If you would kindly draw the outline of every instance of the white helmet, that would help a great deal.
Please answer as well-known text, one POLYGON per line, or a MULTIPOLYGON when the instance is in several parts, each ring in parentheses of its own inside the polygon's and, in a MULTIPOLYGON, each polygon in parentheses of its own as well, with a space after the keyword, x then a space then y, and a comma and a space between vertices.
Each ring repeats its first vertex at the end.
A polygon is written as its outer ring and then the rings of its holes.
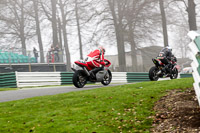
POLYGON ((172 48, 169 46, 165 47, 170 51, 172 51, 172 48))

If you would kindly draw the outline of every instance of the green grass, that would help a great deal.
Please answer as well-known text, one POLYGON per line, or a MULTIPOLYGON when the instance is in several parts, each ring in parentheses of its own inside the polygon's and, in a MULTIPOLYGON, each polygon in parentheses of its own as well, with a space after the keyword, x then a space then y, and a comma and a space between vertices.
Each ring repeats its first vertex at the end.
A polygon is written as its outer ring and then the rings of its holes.
POLYGON ((6 91, 13 90, 17 90, 19 88, 0 88, 0 91, 6 91))
POLYGON ((20 89, 31 88, 39 88, 50 87, 54 87, 67 86, 73 86, 73 84, 69 84, 65 85, 52 85, 38 86, 31 86, 23 87, 19 87, 20 89))
POLYGON ((172 80, 168 81, 154 82, 148 82, 133 84, 125 85, 114 87, 108 87, 91 90, 77 92, 73 92, 65 94, 61 94, 52 96, 47 96, 39 97, 16 101, 0 103, 0 133, 6 133, 10 132, 14 133, 25 133, 29 132, 44 133, 90 133, 94 132, 99 133, 105 133, 134 132, 148 132, 151 127, 153 121, 150 116, 155 114, 153 110, 154 103, 167 93, 166 91, 173 89, 184 89, 192 87, 193 79, 191 78, 186 78, 184 79, 172 80))
MULTIPOLYGON (((69 86, 75 86, 72 84, 67 84, 63 85, 52 85, 38 86, 33 86, 23 87, 19 87, 20 89, 33 88, 45 88, 48 87, 46 88, 51 87, 60 87, 64 86, 62 87, 69 86)), ((87 85, 97 85, 94 83, 87 83, 87 85)))
MULTIPOLYGON (((53 85, 39 86, 32 86, 26 87, 12 88, 0 88, 0 91, 4 91, 15 90, 21 89, 32 88, 43 88, 48 87, 46 88, 51 87, 60 87, 64 86, 62 87, 67 86, 75 86, 72 84, 68 84, 64 85, 53 85)), ((88 83, 90 84, 86 84, 89 85, 97 85, 94 83, 88 83)))

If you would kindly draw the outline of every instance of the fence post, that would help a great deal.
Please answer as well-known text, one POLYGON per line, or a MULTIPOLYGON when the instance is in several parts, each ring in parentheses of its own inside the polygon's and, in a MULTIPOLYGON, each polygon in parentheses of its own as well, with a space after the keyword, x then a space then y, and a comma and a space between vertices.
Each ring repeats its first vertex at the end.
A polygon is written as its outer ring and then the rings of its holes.
POLYGON ((19 85, 18 76, 18 72, 16 71, 15 70, 16 82, 17 88, 19 85))

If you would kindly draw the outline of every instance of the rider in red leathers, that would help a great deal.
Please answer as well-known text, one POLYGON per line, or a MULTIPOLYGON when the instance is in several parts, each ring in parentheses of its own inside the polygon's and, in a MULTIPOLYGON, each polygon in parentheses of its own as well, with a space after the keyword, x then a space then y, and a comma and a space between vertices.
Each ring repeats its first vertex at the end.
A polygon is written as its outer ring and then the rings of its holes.
POLYGON ((94 68, 89 72, 93 79, 94 77, 95 79, 95 74, 99 71, 104 69, 105 64, 104 59, 105 49, 101 46, 99 46, 99 48, 91 52, 87 55, 87 60, 85 61, 87 61, 89 66, 92 68, 94 68))

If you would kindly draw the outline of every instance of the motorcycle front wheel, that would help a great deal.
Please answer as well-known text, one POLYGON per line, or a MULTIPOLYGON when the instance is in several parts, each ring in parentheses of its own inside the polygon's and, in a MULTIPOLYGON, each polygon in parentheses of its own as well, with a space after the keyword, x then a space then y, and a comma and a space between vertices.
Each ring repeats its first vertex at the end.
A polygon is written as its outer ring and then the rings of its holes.
POLYGON ((178 75, 178 71, 176 67, 172 72, 171 76, 170 74, 170 79, 177 79, 178 75))
POLYGON ((102 81, 101 82, 102 84, 106 86, 109 85, 112 79, 112 74, 110 70, 108 70, 106 75, 104 77, 102 81))
POLYGON ((157 72, 160 70, 158 68, 154 66, 155 67, 151 67, 151 69, 149 71, 149 79, 152 81, 157 81, 159 78, 157 74, 157 72))
POLYGON ((80 70, 77 71, 76 70, 73 76, 73 83, 75 87, 79 88, 83 88, 87 82, 87 77, 85 75, 84 71, 80 70))

